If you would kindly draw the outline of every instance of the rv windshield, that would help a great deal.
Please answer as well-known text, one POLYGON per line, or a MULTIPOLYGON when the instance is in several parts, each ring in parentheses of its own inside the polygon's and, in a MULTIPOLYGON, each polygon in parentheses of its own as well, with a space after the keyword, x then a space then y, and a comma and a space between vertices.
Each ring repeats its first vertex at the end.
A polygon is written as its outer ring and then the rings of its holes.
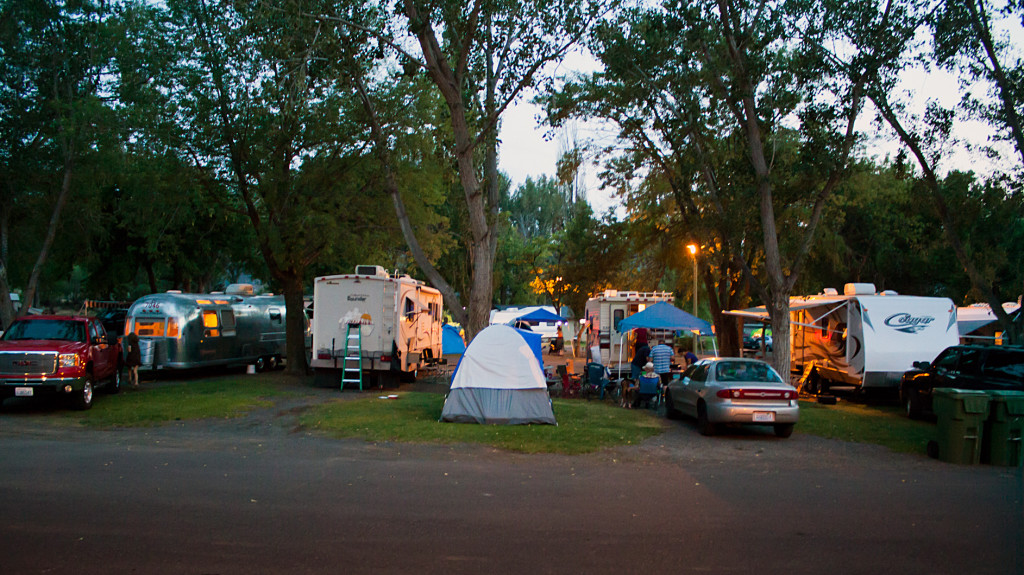
POLYGON ((85 324, 81 322, 62 320, 20 320, 13 323, 8 331, 4 334, 3 339, 7 341, 18 340, 60 340, 78 342, 86 342, 85 324))

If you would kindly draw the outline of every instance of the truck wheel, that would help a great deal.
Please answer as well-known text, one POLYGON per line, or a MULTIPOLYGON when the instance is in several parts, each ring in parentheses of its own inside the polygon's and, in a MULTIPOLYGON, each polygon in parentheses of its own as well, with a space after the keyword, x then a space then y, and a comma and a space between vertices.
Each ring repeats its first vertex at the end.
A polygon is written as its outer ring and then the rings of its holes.
POLYGON ((105 387, 105 391, 110 394, 117 394, 120 392, 122 379, 123 365, 119 364, 105 387))
POLYGON ((266 367, 266 358, 263 356, 261 356, 256 359, 255 364, 255 370, 258 372, 263 372, 266 367))
POLYGON ((83 389, 72 396, 72 404, 74 409, 83 411, 91 408, 93 403, 94 388, 91 374, 89 374, 86 379, 83 389))
POLYGON ((919 419, 922 414, 922 410, 919 398, 914 390, 906 390, 904 393, 904 406, 907 417, 911 419, 919 419))
POLYGON ((279 361, 278 356, 273 355, 268 358, 267 366, 268 370, 273 371, 277 369, 279 365, 279 361))

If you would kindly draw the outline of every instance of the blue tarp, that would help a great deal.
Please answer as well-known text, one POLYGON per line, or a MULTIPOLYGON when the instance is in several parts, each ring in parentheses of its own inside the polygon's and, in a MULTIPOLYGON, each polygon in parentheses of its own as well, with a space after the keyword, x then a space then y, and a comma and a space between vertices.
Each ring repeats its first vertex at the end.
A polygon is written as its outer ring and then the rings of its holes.
POLYGON ((658 329, 678 331, 689 331, 700 330, 700 335, 713 335, 711 324, 688 313, 666 302, 659 302, 643 310, 624 319, 619 323, 618 331, 623 332, 637 328, 658 329))
POLYGON ((461 354, 465 352, 466 346, 458 327, 448 324, 444 324, 442 334, 442 354, 461 354))
POLYGON ((540 308, 516 318, 516 321, 552 322, 564 322, 566 319, 554 313, 548 311, 542 308, 540 308))

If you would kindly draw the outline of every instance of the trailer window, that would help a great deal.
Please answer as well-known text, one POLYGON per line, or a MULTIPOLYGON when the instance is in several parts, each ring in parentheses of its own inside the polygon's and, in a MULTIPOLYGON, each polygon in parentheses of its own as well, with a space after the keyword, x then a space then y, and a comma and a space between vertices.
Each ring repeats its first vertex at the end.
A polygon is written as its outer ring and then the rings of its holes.
POLYGON ((142 318, 136 318, 134 331, 138 336, 159 337, 164 337, 165 319, 163 318, 156 319, 142 318))
POLYGON ((282 315, 280 310, 275 308, 269 310, 269 317, 271 321, 280 324, 282 320, 282 315))
POLYGON ((220 337, 219 323, 216 310, 205 310, 203 314, 204 336, 209 337, 220 337))
POLYGON ((620 309, 613 310, 613 323, 614 331, 619 331, 619 326, 620 322, 624 319, 624 310, 620 309))
POLYGON ((232 310, 221 310, 221 322, 224 336, 231 336, 235 335, 235 327, 236 327, 234 314, 232 310))
POLYGON ((178 321, 174 318, 167 318, 167 328, 166 333, 167 337, 180 338, 181 334, 178 321))
POLYGON ((411 298, 406 297, 404 303, 404 314, 406 319, 410 321, 412 320, 415 313, 415 305, 411 298))

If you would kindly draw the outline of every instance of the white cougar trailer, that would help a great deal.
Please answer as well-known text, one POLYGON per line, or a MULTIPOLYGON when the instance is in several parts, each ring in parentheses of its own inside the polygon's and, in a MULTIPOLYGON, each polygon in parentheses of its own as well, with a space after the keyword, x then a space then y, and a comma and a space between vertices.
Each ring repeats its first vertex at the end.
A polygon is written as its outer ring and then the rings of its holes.
MULTIPOLYGON (((601 358, 592 358, 593 361, 609 366, 622 355, 628 361, 632 354, 631 350, 620 350, 624 340, 628 346, 632 344, 632 335, 623 336, 631 330, 619 331, 619 324, 623 319, 641 311, 658 302, 672 302, 674 298, 671 292, 645 292, 606 290, 587 301, 585 309, 585 327, 588 347, 599 347, 601 358)), ((663 337, 667 333, 655 334, 655 337, 663 337)))
POLYGON ((356 266, 354 274, 324 276, 315 279, 313 301, 313 355, 311 363, 318 386, 353 387, 395 385, 399 377, 413 379, 417 370, 442 358, 442 297, 439 291, 405 275, 392 276, 380 266, 356 266))
POLYGON ((275 368, 286 355, 286 310, 283 296, 251 296, 251 286, 240 284, 224 293, 190 294, 171 292, 147 295, 136 300, 127 311, 126 332, 139 335, 143 369, 183 369, 214 366, 255 364, 261 371, 264 367, 275 368))
MULTIPOLYGON (((845 284, 843 296, 828 288, 820 295, 793 297, 790 301, 792 371, 800 373, 804 390, 817 392, 831 384, 859 386, 863 388, 884 388, 897 386, 903 373, 911 369, 914 361, 928 361, 944 349, 959 342, 956 305, 948 298, 899 295, 890 291, 875 293, 875 285, 868 283, 845 284)), ((764 307, 725 313, 769 321, 764 307)))

